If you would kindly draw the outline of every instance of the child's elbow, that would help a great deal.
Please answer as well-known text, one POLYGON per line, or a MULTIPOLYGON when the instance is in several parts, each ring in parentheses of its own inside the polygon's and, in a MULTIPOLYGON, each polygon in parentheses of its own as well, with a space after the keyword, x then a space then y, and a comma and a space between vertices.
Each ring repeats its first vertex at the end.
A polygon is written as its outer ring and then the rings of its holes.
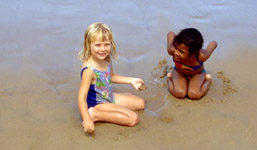
POLYGON ((85 100, 85 96, 81 95, 78 95, 78 99, 77 97, 78 103, 84 102, 83 101, 85 100))
POLYGON ((175 35, 175 33, 171 31, 167 33, 167 36, 170 37, 170 36, 174 37, 175 35))
POLYGON ((167 51, 169 55, 172 55, 172 48, 169 48, 168 46, 167 51))
POLYGON ((216 41, 212 41, 211 43, 214 49, 218 46, 218 43, 216 41))

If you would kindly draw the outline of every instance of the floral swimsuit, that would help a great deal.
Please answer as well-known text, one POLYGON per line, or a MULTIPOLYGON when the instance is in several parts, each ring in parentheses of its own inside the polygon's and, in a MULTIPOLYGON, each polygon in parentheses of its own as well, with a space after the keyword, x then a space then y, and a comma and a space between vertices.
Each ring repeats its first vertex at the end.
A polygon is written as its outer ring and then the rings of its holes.
POLYGON ((105 103, 115 103, 114 98, 112 90, 111 73, 111 64, 109 64, 107 70, 108 71, 101 71, 97 70, 90 66, 87 66, 82 69, 81 74, 81 78, 82 80, 83 71, 86 69, 90 69, 94 72, 97 77, 97 80, 95 84, 91 84, 88 92, 87 99, 88 108, 93 107, 98 104, 105 103))

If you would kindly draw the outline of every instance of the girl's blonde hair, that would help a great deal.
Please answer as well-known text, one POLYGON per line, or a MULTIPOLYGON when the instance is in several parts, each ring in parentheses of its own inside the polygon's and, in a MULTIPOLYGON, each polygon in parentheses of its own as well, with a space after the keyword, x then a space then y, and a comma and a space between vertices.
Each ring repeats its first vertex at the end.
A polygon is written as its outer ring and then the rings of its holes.
MULTIPOLYGON (((116 47, 114 40, 112 31, 109 26, 103 23, 99 22, 95 23, 94 23, 89 26, 85 33, 84 40, 84 44, 83 48, 79 53, 79 58, 82 62, 86 60, 91 56, 90 48, 91 42, 92 44, 95 40, 100 39, 101 41, 105 41, 110 40, 111 42, 112 47, 111 50, 111 55, 113 58, 117 58, 117 54, 116 47)), ((106 59, 107 61, 111 61, 111 59, 109 55, 106 59)))

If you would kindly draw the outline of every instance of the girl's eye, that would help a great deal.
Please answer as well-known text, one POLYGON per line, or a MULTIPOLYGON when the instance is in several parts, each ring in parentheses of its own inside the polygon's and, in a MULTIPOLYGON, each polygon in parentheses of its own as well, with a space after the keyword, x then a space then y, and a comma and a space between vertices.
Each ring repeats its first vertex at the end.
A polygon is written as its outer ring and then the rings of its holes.
POLYGON ((184 54, 184 51, 180 50, 179 49, 180 53, 184 54))

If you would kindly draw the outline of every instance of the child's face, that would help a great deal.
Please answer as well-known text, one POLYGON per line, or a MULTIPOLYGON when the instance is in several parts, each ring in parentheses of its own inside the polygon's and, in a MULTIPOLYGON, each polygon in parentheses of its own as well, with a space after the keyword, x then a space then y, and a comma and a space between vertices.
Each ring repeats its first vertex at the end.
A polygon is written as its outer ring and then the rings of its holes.
POLYGON ((98 59, 103 60, 108 56, 110 55, 111 49, 111 42, 110 40, 102 41, 98 39, 95 40, 95 41, 91 43, 90 48, 91 52, 91 56, 98 59))
POLYGON ((189 56, 189 47, 185 45, 182 43, 183 44, 176 45, 174 46, 175 50, 174 53, 174 57, 179 60, 180 58, 180 60, 187 59, 189 56))

